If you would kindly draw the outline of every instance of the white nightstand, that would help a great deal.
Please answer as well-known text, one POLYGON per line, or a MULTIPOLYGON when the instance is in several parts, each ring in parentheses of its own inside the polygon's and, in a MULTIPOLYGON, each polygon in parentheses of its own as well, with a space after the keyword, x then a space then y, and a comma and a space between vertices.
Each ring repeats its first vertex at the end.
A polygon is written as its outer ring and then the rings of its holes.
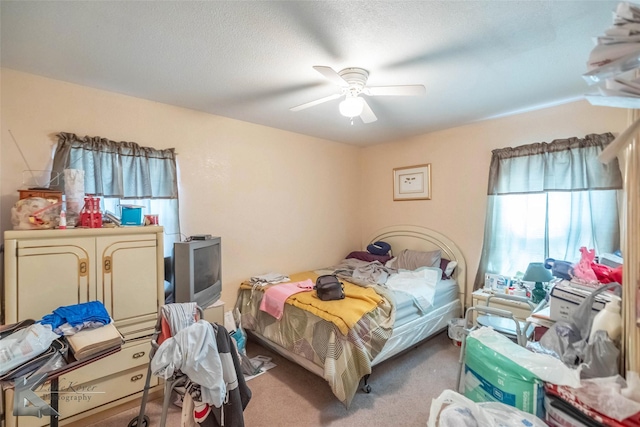
POLYGON ((500 294, 488 292, 483 289, 479 289, 472 293, 472 302, 473 306, 486 306, 486 300, 490 295, 494 295, 490 302, 489 306, 509 311, 519 320, 526 321, 526 318, 530 316, 532 311, 530 306, 527 303, 502 299, 499 299, 500 294))
POLYGON ((203 309, 204 315, 204 320, 211 323, 217 323, 223 325, 224 323, 224 301, 218 300, 208 307, 203 309))

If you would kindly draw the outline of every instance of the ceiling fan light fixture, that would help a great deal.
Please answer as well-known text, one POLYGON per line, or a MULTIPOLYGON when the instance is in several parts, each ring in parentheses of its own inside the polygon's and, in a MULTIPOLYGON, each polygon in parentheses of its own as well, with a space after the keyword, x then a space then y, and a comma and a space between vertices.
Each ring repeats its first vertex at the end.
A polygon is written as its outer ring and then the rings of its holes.
POLYGON ((353 125, 355 117, 359 117, 366 124, 374 122, 378 119, 373 111, 362 94, 369 96, 416 96, 425 94, 425 87, 421 85, 375 86, 367 86, 369 72, 365 69, 354 67, 346 68, 338 72, 327 66, 314 66, 313 68, 329 80, 335 83, 340 91, 331 95, 290 108, 291 111, 299 111, 345 96, 339 106, 339 111, 341 115, 351 119, 353 125))
POLYGON ((349 97, 349 96, 339 104, 339 110, 341 114, 346 117, 352 118, 358 116, 362 113, 364 107, 364 103, 362 98, 358 97, 349 97))

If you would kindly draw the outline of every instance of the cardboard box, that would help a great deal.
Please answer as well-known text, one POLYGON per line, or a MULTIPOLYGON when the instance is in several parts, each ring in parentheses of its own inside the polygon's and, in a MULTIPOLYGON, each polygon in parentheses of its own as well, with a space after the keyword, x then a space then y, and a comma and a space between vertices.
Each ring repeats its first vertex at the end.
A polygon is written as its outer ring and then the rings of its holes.
MULTIPOLYGON (((591 292, 573 287, 566 280, 555 285, 551 290, 549 302, 551 320, 556 321, 572 321, 571 317, 578 307, 591 292)), ((604 295, 601 294, 596 297, 592 307, 591 320, 596 313, 603 309, 606 303, 609 299, 604 295)))

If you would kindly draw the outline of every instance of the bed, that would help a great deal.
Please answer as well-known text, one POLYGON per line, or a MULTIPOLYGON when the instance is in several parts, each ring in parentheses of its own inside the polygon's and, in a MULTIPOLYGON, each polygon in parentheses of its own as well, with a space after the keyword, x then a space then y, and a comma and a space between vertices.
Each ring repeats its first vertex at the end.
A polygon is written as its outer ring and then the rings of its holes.
POLYGON ((240 311, 242 325, 249 337, 326 380, 337 398, 348 408, 361 383, 364 391, 370 391, 368 380, 374 366, 415 346, 446 329, 450 319, 461 317, 465 299, 466 267, 464 257, 456 244, 444 235, 433 230, 416 226, 402 225, 384 228, 376 232, 365 241, 364 247, 373 242, 382 241, 391 245, 391 254, 398 260, 409 254, 433 254, 440 250, 440 258, 458 263, 449 278, 441 277, 443 264, 421 267, 414 270, 380 268, 381 263, 357 264, 366 270, 391 271, 384 285, 363 283, 360 276, 354 272, 353 278, 347 280, 342 267, 348 263, 290 275, 291 282, 298 283, 308 280, 312 282, 321 274, 337 273, 345 287, 346 298, 342 300, 322 302, 311 292, 300 292, 287 298, 279 320, 259 308, 268 287, 279 285, 257 286, 247 281, 240 286, 236 307, 240 311), (413 279, 415 275, 429 277, 426 281, 437 280, 427 287, 420 285, 420 291, 413 295, 413 279), (405 281, 400 273, 412 276, 410 283, 405 281))

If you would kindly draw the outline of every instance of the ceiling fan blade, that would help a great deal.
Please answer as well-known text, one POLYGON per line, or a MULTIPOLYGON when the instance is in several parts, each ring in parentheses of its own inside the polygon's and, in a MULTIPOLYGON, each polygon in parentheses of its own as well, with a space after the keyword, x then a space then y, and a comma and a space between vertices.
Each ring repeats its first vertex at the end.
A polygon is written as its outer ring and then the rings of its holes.
POLYGON ((360 116, 364 123, 369 123, 373 122, 377 120, 376 116, 364 98, 361 98, 363 102, 363 110, 360 116))
POLYGON ((348 83, 334 70, 330 67, 326 66, 313 66, 314 69, 320 73, 326 78, 341 87, 347 87, 348 83))
POLYGON ((342 96, 342 94, 334 94, 329 96, 325 97, 312 101, 303 104, 290 108, 290 111, 294 111, 294 112, 302 110, 331 100, 336 99, 342 96))
POLYGON ((423 85, 399 85, 397 86, 379 86, 367 87, 362 91, 366 94, 370 96, 418 96, 423 95, 427 92, 423 85))

